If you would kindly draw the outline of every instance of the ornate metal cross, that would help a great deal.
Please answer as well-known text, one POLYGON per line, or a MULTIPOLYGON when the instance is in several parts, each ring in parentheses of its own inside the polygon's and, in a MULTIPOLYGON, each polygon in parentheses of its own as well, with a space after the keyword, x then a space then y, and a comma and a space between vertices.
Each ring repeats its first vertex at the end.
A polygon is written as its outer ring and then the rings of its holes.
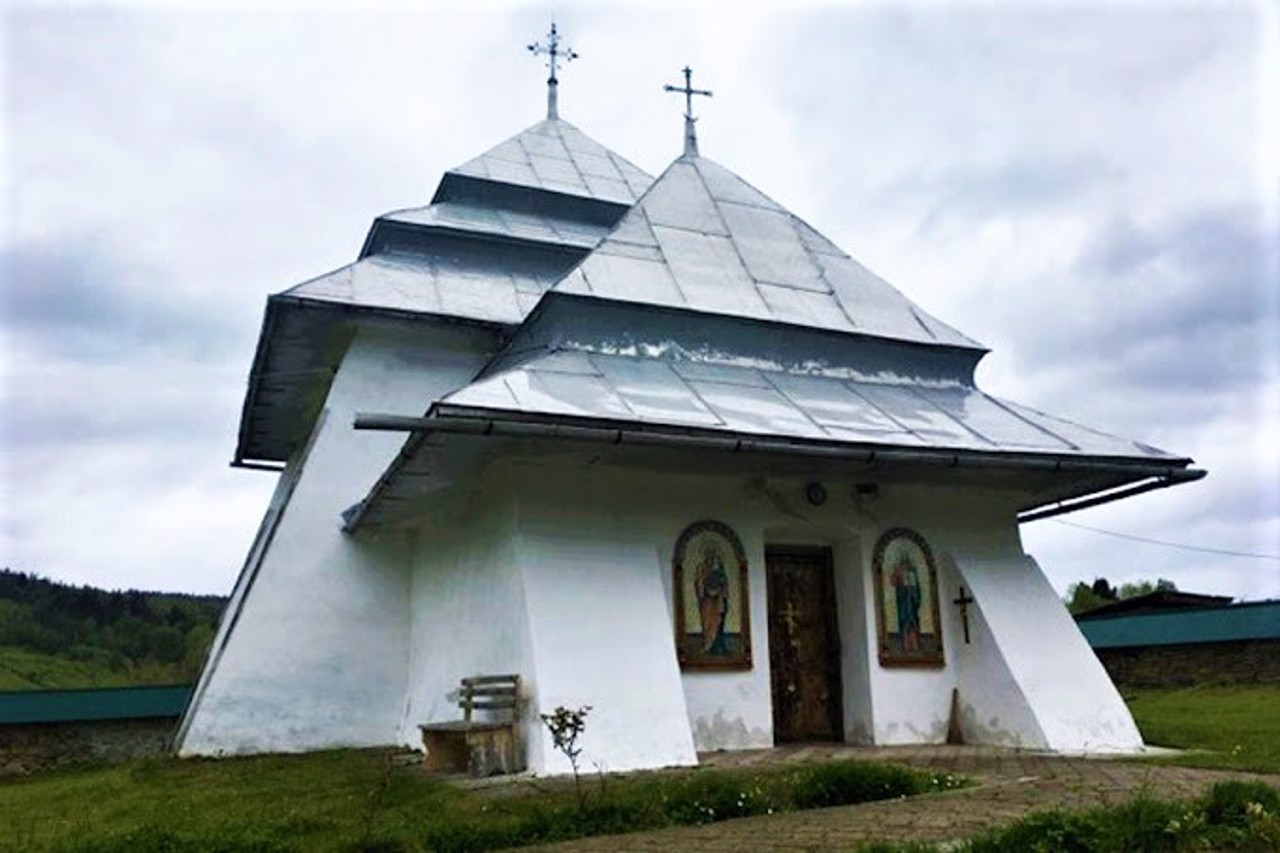
POLYGON ((689 155, 697 155, 697 144, 694 124, 696 120, 692 112, 692 95, 700 95, 710 97, 714 94, 709 90, 694 89, 691 84, 692 69, 687 66, 683 70, 685 85, 680 87, 669 84, 664 85, 664 91, 682 93, 686 96, 685 127, 685 141, 684 154, 689 155))
POLYGON ((966 644, 970 644, 970 631, 969 622, 968 605, 974 603, 975 599, 968 595, 964 587, 960 586, 960 596, 953 601, 959 607, 963 624, 964 640, 966 644))
POLYGON ((544 54, 548 55, 547 66, 550 72, 548 80, 548 119, 558 118, 557 88, 558 84, 557 73, 558 67, 557 62, 561 57, 566 63, 580 57, 577 53, 567 46, 561 49, 560 40, 554 19, 546 38, 546 44, 537 42, 527 45, 527 49, 535 56, 544 54))

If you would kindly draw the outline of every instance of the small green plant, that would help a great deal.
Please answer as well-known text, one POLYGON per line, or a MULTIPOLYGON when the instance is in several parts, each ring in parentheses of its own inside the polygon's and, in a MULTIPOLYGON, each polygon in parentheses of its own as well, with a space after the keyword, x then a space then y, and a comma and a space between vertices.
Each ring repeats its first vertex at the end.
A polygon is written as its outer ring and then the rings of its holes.
POLYGON ((374 785, 369 793, 362 818, 363 840, 367 843, 371 843, 374 828, 378 815, 382 808, 387 791, 390 786, 394 764, 394 752, 385 752, 382 757, 381 768, 374 785))
POLYGON ((1197 800, 1185 803, 1153 799, 1148 793, 1118 806, 1071 813, 1058 810, 1036 813, 954 848, 963 853, 1126 853, 1130 851, 1189 851, 1194 850, 1239 851, 1246 853, 1280 850, 1280 792, 1262 783, 1225 782, 1216 784, 1197 800))
POLYGON ((571 709, 564 706, 557 706, 551 714, 539 714, 551 734, 554 747, 569 759, 574 779, 575 788, 580 806, 585 806, 585 795, 581 786, 579 767, 579 757, 582 749, 577 744, 578 739, 585 730, 585 720, 593 706, 585 705, 575 709, 571 709))
POLYGON ((888 765, 857 764, 845 762, 832 762, 811 766, 798 778, 792 795, 795 807, 800 809, 828 807, 911 795, 925 791, 925 784, 918 774, 904 768, 888 765))
POLYGON ((1266 814, 1280 815, 1280 791, 1258 782, 1226 781, 1215 784, 1203 797, 1205 816, 1210 823, 1242 827, 1248 825, 1251 815, 1266 814))

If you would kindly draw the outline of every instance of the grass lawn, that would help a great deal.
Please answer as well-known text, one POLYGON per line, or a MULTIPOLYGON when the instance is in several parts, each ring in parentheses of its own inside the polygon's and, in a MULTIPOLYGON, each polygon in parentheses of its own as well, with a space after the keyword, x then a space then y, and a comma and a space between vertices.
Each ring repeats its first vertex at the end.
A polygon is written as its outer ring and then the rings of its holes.
POLYGON ((753 770, 722 771, 704 769, 641 774, 606 780, 584 778, 585 806, 581 806, 572 785, 542 783, 464 790, 424 775, 416 765, 393 766, 377 751, 339 751, 295 756, 268 756, 219 760, 149 760, 114 766, 61 771, 0 784, 0 850, 88 853, 220 851, 474 851, 609 832, 624 832, 670 825, 704 823, 734 817, 869 800, 958 787, 961 781, 894 766, 855 761, 753 770))
POLYGON ((14 647, 0 646, 0 691, 60 688, 69 686, 86 687, 126 686, 132 683, 128 672, 114 672, 98 664, 72 660, 14 647))
POLYGON ((1209 686, 1179 689, 1125 689, 1125 697, 1146 742, 1151 745, 1206 751, 1160 760, 1187 766, 1275 773, 1280 773, 1280 685, 1262 686, 1209 686))

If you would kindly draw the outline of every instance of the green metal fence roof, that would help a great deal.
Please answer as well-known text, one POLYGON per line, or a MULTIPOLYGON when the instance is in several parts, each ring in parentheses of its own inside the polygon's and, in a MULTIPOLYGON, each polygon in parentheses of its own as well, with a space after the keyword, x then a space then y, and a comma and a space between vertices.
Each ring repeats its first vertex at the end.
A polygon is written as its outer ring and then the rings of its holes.
POLYGON ((174 717, 181 715, 193 691, 192 685, 0 692, 0 724, 36 723, 174 717))
POLYGON ((1280 639, 1280 600, 1232 605, 1228 607, 1120 615, 1081 621, 1078 626, 1093 649, 1139 646, 1191 644, 1247 640, 1280 639))

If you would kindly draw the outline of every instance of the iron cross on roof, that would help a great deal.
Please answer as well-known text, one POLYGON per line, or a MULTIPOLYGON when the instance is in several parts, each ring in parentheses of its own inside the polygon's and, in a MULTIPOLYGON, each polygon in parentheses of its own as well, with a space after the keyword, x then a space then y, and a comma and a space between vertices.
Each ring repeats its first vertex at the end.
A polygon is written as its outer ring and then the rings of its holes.
POLYGON ((680 87, 669 84, 664 85, 664 90, 668 92, 682 92, 686 98, 684 155, 694 156, 698 154, 695 126, 696 121, 692 111, 692 95, 699 95, 710 97, 714 94, 709 90, 694 89, 691 84, 692 69, 687 66, 683 69, 685 85, 680 87))
POLYGON ((558 119, 558 106, 557 89, 558 85, 557 72, 558 59, 562 56, 566 63, 580 57, 577 53, 567 46, 561 49, 560 40, 554 19, 546 38, 546 44, 537 42, 527 45, 527 49, 536 57, 545 53, 548 57, 547 64, 550 74, 547 82, 548 86, 547 119, 558 119))

